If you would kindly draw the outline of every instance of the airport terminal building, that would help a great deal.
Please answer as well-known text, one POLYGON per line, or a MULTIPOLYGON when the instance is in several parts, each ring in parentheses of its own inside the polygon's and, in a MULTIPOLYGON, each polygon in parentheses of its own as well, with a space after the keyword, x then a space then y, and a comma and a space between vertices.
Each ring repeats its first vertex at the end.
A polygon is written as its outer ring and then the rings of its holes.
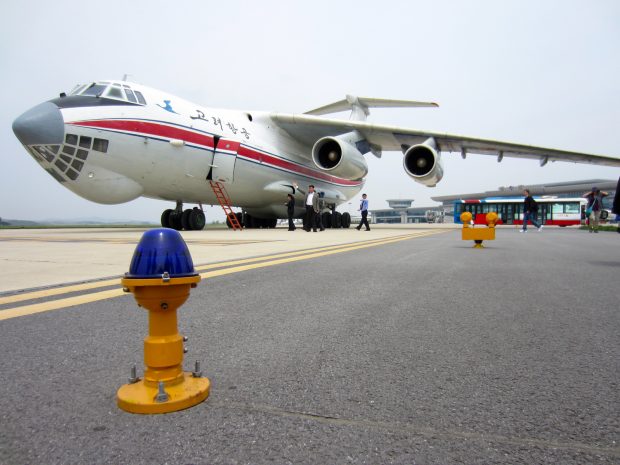
POLYGON ((610 195, 603 200, 605 208, 610 209, 616 192, 617 180, 590 179, 577 181, 539 184, 535 185, 520 185, 500 187, 496 190, 483 192, 431 197, 439 205, 420 207, 412 207, 413 199, 406 199, 388 200, 389 209, 371 210, 372 223, 415 223, 438 222, 453 222, 455 201, 482 199, 492 197, 511 197, 522 198, 524 189, 529 189, 531 194, 536 197, 549 196, 560 198, 567 198, 580 197, 594 186, 610 195))

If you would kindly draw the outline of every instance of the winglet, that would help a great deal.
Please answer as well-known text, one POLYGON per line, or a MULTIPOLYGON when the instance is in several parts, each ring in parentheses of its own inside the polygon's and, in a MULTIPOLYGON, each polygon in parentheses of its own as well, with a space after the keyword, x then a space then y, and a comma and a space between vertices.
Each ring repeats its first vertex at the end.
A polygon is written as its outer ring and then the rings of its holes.
POLYGON ((438 107, 438 104, 431 102, 423 102, 404 100, 400 100, 382 99, 366 97, 359 97, 347 94, 346 99, 336 102, 305 112, 305 114, 312 115, 322 115, 344 111, 351 110, 351 120, 364 121, 369 114, 369 108, 402 108, 425 107, 438 107))

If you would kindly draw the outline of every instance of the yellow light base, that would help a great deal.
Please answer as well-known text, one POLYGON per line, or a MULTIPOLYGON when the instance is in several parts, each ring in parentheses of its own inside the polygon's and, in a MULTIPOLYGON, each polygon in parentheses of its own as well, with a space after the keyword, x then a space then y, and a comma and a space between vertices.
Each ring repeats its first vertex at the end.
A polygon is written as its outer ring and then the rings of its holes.
POLYGON ((147 414, 156 414, 167 413, 182 410, 199 404, 209 396, 210 382, 208 378, 202 377, 193 377, 191 372, 184 372, 182 381, 169 385, 164 385, 165 392, 168 396, 168 400, 163 402, 156 401, 159 390, 156 384, 142 380, 135 383, 122 385, 117 392, 117 403, 118 407, 130 413, 147 414))
POLYGON ((462 240, 474 240, 472 241, 481 240, 495 240, 495 228, 462 228, 462 240))

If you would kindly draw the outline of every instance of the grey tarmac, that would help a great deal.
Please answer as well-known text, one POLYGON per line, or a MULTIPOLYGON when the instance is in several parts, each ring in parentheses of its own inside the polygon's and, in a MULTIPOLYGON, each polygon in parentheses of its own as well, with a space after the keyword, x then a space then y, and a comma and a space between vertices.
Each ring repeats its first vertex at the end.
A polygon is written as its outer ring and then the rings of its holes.
POLYGON ((0 321, 0 463, 5 464, 333 464, 616 464, 620 462, 620 336, 617 289, 620 266, 620 235, 613 233, 590 234, 580 230, 547 228, 541 233, 520 234, 514 229, 499 229, 497 239, 478 251, 455 230, 382 245, 204 279, 179 311, 179 331, 190 338, 184 366, 188 371, 197 359, 212 383, 210 398, 192 409, 164 415, 133 415, 117 409, 114 392, 126 381, 132 364, 142 365, 142 340, 147 330, 146 314, 127 296, 0 321))

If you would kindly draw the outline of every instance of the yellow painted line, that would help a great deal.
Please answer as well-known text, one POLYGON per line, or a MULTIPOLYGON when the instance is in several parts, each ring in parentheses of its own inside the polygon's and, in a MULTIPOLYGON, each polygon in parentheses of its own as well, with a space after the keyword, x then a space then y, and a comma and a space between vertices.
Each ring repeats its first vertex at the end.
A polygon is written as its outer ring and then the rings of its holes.
POLYGON ((353 245, 348 247, 335 250, 311 253, 304 255, 293 257, 278 259, 270 261, 235 267, 226 268, 200 274, 202 278, 206 279, 218 276, 249 270, 277 265, 287 263, 315 258, 344 252, 393 243, 410 239, 414 237, 421 237, 436 234, 439 232, 429 232, 431 233, 421 234, 414 236, 396 238, 392 238, 370 244, 363 244, 353 245))
MULTIPOLYGON (((11 295, 4 297, 0 297, 0 305, 48 297, 110 286, 120 284, 121 275, 118 278, 73 285, 11 295)), ((218 268, 284 257, 303 254, 311 252, 347 247, 351 245, 360 243, 349 243, 311 249, 307 249, 258 257, 230 261, 204 265, 195 267, 196 271, 218 268)), ((361 242, 364 243, 373 243, 387 238, 383 238, 361 242)), ((408 237, 416 237, 419 233, 405 235, 408 237)), ((395 237, 405 237, 400 235, 395 237)))
POLYGON ((31 300, 63 294, 85 290, 93 289, 110 286, 116 284, 120 284, 120 277, 118 278, 75 285, 66 286, 57 288, 48 289, 13 295, 5 297, 0 297, 0 305, 18 302, 27 300, 31 300))
POLYGON ((65 308, 120 296, 125 294, 121 288, 109 290, 52 301, 24 306, 16 308, 0 311, 0 321, 4 320, 43 312, 65 308))
MULTIPOLYGON (((331 250, 315 251, 306 254, 240 266, 235 266, 202 273, 201 277, 205 279, 260 268, 309 259, 366 248, 398 242, 414 238, 428 236, 440 233, 443 231, 431 231, 423 233, 389 238, 381 240, 375 240, 370 243, 357 243, 331 250)), ((120 288, 46 302, 28 305, 0 311, 0 321, 49 311, 56 310, 126 295, 126 293, 120 288)))

